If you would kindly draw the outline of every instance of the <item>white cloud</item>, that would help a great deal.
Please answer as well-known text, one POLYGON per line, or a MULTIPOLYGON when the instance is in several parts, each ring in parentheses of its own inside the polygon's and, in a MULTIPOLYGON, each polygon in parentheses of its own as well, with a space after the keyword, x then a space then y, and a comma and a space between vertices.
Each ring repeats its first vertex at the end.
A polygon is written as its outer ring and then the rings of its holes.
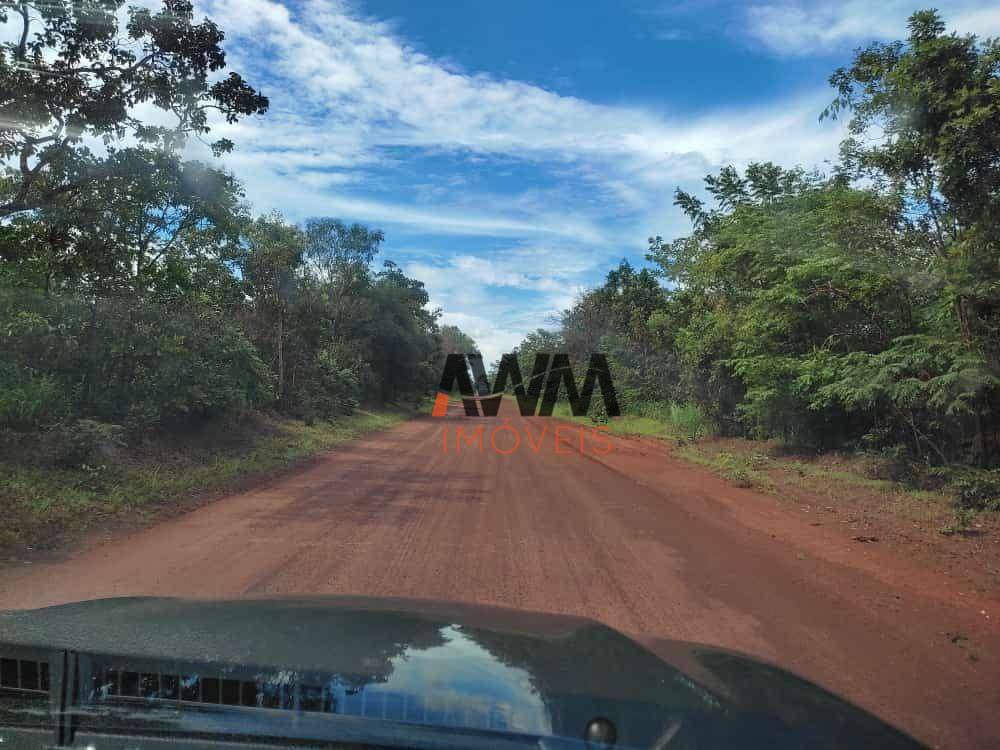
MULTIPOLYGON (((903 38, 906 34, 906 21, 917 6, 910 0, 886 0, 876 3, 866 0, 847 0, 842 2, 798 3, 794 2, 754 5, 747 9, 746 32, 772 50, 782 54, 805 55, 852 47, 869 40, 903 38)), ((964 33, 974 33, 983 37, 1000 35, 1000 5, 987 6, 980 2, 934 3, 940 11, 949 29, 964 33)))
POLYGON ((561 292, 564 288, 564 282, 557 278, 521 272, 512 267, 501 258, 500 263, 491 258, 485 259, 467 255, 452 257, 451 263, 455 270, 461 274, 465 280, 492 286, 497 286, 518 289, 551 292, 561 292))
MULTIPOLYGON (((434 58, 399 37, 390 25, 365 17, 341 0, 308 0, 288 7, 274 0, 199 0, 197 11, 212 17, 225 31, 229 63, 272 99, 268 115, 229 124, 216 117, 211 138, 231 137, 238 149, 223 160, 245 184, 248 197, 258 211, 280 210, 293 220, 331 214, 419 234, 498 238, 503 254, 469 251, 446 261, 410 265, 410 272, 427 282, 435 301, 448 309, 446 320, 464 318, 487 352, 498 355, 569 303, 583 285, 624 254, 642 252, 646 235, 679 232, 685 224, 671 204, 674 187, 697 188, 703 176, 729 162, 741 167, 753 159, 811 165, 835 155, 844 124, 816 121, 830 93, 798 94, 753 108, 726 108, 692 118, 682 112, 664 115, 636 106, 599 104, 520 81, 467 70, 434 58), (433 180, 405 170, 422 157, 449 159, 464 174, 513 164, 542 178, 505 192, 471 180, 433 180), (510 292, 531 296, 531 310, 517 309, 510 292)), ((781 13, 791 6, 760 5, 755 9, 753 30, 767 43, 791 49, 795 37, 780 37, 781 13)), ((830 14, 821 43, 862 32, 858 25, 830 14)), ((813 11, 802 10, 786 25, 793 30, 810 24, 813 11)), ((207 156, 204 144, 191 143, 192 155, 207 156)), ((986 23, 993 11, 976 11, 986 23)))
MULTIPOLYGON (((563 265, 558 258, 564 256, 556 248, 534 247, 512 247, 490 255, 461 254, 445 258, 421 258, 402 264, 407 273, 424 281, 431 299, 431 307, 443 308, 442 322, 459 326, 477 342, 487 362, 497 361, 503 353, 511 351, 529 332, 538 328, 552 328, 559 313, 570 305, 585 288, 585 274, 597 260, 583 260, 575 264, 563 265), (528 266, 532 257, 538 261, 528 266)), ((611 259, 603 258, 605 264, 611 259)))
POLYGON ((354 17, 342 3, 329 0, 311 0, 296 14, 272 0, 207 0, 206 10, 226 29, 235 65, 271 82, 265 89, 276 102, 265 122, 244 121, 232 136, 243 149, 267 151, 297 149, 314 156, 319 165, 332 158, 360 163, 377 161, 383 149, 404 147, 457 153, 506 155, 529 160, 568 164, 590 163, 610 169, 610 180, 645 169, 667 170, 675 180, 701 176, 713 165, 756 158, 807 162, 833 154, 840 133, 834 126, 817 124, 814 118, 826 99, 802 96, 752 111, 720 112, 706 117, 666 119, 637 108, 601 105, 559 94, 526 83, 458 70, 432 59, 395 37, 387 25, 354 17))
MULTIPOLYGON (((279 209, 292 219, 334 214, 421 234, 499 238, 503 253, 470 250, 450 258, 432 256, 406 265, 409 272, 426 281, 434 302, 447 308, 446 322, 464 323, 490 356, 497 356, 570 302, 583 284, 627 251, 641 252, 646 235, 679 233, 686 225, 671 201, 674 187, 698 188, 702 177, 728 163, 744 167, 751 159, 812 166, 834 156, 845 124, 816 121, 832 94, 824 88, 751 107, 725 107, 693 117, 682 112, 661 114, 639 107, 595 103, 516 80, 470 71, 434 58, 399 37, 390 25, 365 17, 341 0, 306 0, 291 8, 273 0, 199 0, 199 9, 224 28, 230 63, 272 98, 267 117, 214 123, 212 137, 232 137, 238 150, 224 159, 243 182, 258 212, 279 209), (497 163, 527 165, 542 180, 503 192, 463 178, 471 171, 495 169, 497 163), (461 180, 414 177, 401 168, 427 155, 460 164, 461 180)), ((869 38, 900 38, 913 0, 821 2, 765 2, 738 11, 740 31, 780 54, 803 54, 849 47, 869 38)), ((1000 35, 1000 8, 959 0, 941 8, 950 29, 1000 35)), ((670 4, 671 12, 706 13, 702 1, 670 4)), ((669 37, 688 33, 672 25, 669 37)), ((195 142, 191 149, 204 156, 204 148, 195 142)))
POLYGON ((445 322, 465 323, 490 357, 497 356, 570 303, 583 284, 598 280, 604 269, 625 254, 642 253, 647 235, 680 232, 686 223, 671 204, 674 187, 698 188, 703 176, 730 162, 740 167, 753 159, 812 165, 835 155, 844 124, 816 121, 831 94, 797 95, 754 108, 721 108, 699 117, 662 115, 639 107, 603 105, 526 83, 467 70, 433 58, 402 39, 389 25, 364 17, 339 0, 310 0, 291 9, 271 0, 203 0, 201 8, 226 30, 230 63, 272 98, 269 115, 213 127, 213 137, 231 137, 238 149, 226 158, 258 210, 280 209, 292 219, 332 214, 419 234, 497 238, 508 250, 497 256, 471 250, 455 258, 406 265, 408 272, 426 281, 434 303, 446 308, 445 322), (427 157, 444 161, 467 176, 515 165, 538 179, 504 191, 474 179, 453 181, 412 174, 415 160, 427 157), (509 291, 532 296, 530 312, 518 309, 509 291))
POLYGON ((487 366, 499 360, 502 354, 510 352, 523 340, 526 331, 504 327, 495 320, 483 316, 465 312, 446 310, 442 316, 440 323, 447 325, 455 325, 472 338, 477 344, 487 366))
POLYGON ((482 284, 471 283, 451 264, 414 262, 403 264, 407 273, 420 279, 425 283, 430 297, 430 307, 443 309, 440 323, 456 325, 475 340, 487 363, 498 360, 502 353, 511 351, 520 341, 526 332, 546 323, 545 311, 537 309, 528 300, 501 299, 495 291, 482 284))

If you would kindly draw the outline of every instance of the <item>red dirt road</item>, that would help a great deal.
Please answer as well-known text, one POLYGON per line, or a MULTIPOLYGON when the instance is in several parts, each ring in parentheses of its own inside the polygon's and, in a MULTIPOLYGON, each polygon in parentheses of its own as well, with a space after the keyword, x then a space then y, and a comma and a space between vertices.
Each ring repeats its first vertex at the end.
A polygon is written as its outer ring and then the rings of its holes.
MULTIPOLYGON (((508 456, 490 449, 489 436, 499 420, 421 418, 357 441, 297 473, 202 507, 174 520, 86 550, 62 562, 0 569, 0 608, 24 608, 107 596, 156 595, 214 598, 295 593, 344 593, 458 600, 589 616, 632 634, 703 642, 748 652, 794 670, 865 707, 934 746, 953 748, 1000 748, 1000 597, 967 592, 954 580, 834 531, 812 526, 773 497, 734 487, 699 468, 670 457, 667 448, 648 441, 609 439, 614 451, 599 456, 609 445, 588 438, 582 453, 576 432, 565 426, 558 452, 554 448, 555 419, 523 419, 511 413, 509 423, 522 437, 520 448, 508 456), (454 429, 472 430, 485 427, 484 451, 463 444, 456 453, 454 429), (448 430, 448 451, 443 451, 442 430, 448 430)), ((496 445, 506 451, 513 436, 497 433, 496 445)))

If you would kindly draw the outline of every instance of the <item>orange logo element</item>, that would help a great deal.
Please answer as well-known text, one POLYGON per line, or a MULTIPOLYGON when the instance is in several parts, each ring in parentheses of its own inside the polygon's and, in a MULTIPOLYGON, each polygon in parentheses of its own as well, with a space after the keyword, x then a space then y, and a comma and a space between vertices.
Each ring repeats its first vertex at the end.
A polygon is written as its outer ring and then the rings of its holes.
POLYGON ((446 416, 449 402, 449 396, 444 393, 438 392, 436 396, 432 412, 432 417, 442 417, 446 416))

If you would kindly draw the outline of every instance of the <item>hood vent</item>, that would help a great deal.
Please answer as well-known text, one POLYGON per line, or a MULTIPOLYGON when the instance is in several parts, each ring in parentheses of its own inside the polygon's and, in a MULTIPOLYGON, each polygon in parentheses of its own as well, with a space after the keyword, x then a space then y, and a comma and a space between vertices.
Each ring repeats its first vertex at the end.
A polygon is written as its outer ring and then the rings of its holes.
POLYGON ((45 694, 49 692, 49 662, 27 659, 11 658, 0 656, 0 689, 6 689, 45 694))
POLYGON ((318 685, 309 685, 278 679, 248 681, 212 676, 173 674, 106 669, 102 669, 94 675, 92 698, 97 700, 118 699, 138 699, 150 701, 177 701, 188 703, 316 712, 335 712, 336 699, 329 689, 318 685))

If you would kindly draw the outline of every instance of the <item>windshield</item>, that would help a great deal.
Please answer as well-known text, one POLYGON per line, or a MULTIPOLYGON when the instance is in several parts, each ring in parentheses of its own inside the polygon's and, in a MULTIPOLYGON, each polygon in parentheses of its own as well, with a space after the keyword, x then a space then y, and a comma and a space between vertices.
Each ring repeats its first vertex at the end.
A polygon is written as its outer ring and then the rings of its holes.
POLYGON ((994 748, 1000 740, 1000 6, 954 0, 932 10, 903 2, 619 2, 479 4, 446 0, 0 0, 0 743, 9 725, 67 747, 144 740, 354 742, 373 746, 561 742, 637 747, 794 746, 994 748), (173 607, 216 606, 198 629, 173 607))

